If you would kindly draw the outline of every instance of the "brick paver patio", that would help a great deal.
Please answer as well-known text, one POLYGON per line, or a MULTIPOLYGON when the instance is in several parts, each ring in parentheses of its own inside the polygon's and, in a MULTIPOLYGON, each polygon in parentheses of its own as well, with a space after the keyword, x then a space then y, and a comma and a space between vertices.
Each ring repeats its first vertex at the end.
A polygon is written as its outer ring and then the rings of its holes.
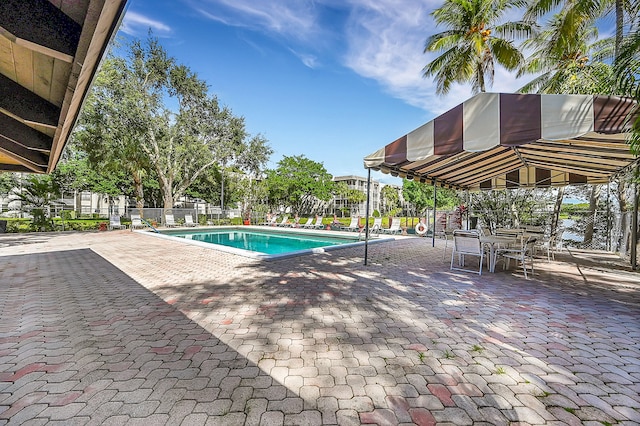
POLYGON ((606 256, 593 264, 579 253, 563 256, 567 262, 538 262, 535 278, 525 281, 519 271, 501 271, 479 275, 448 271, 448 263, 442 260, 442 241, 432 248, 430 239, 414 238, 369 246, 369 266, 363 266, 361 247, 271 262, 259 261, 124 231, 103 233, 19 235, 0 235, 0 424, 165 424, 206 425, 435 424, 476 425, 529 424, 568 425, 640 424, 640 274, 616 269, 606 256))

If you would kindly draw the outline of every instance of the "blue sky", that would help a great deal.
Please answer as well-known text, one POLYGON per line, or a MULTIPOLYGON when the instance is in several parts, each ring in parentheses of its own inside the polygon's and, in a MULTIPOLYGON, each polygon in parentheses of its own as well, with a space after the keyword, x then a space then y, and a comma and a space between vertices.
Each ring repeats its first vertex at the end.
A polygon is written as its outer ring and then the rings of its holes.
MULTIPOLYGON (((354 174, 364 176, 363 158, 471 96, 469 86, 456 86, 447 97, 435 96, 435 82, 421 77, 421 69, 434 57, 423 54, 424 41, 429 35, 443 30, 435 27, 429 13, 442 4, 441 0, 279 0, 275 1, 247 0, 130 0, 120 32, 144 40, 150 27, 170 54, 189 67, 209 84, 211 93, 217 95, 220 101, 245 118, 248 131, 252 134, 262 133, 275 151, 268 167, 273 167, 283 156, 302 155, 319 162, 334 176, 354 174)), ((492 91, 514 91, 525 83, 498 67, 492 91)), ((376 172, 372 177, 387 183, 401 184, 401 180, 376 172)))

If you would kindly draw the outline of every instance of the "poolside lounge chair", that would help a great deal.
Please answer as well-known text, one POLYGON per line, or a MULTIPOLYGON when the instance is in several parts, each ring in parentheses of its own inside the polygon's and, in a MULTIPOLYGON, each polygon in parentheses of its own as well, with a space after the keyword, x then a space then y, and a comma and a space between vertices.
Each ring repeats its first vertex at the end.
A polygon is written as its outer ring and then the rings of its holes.
POLYGON ((360 231, 359 225, 359 221, 360 217, 356 216, 357 217, 351 217, 351 221, 349 225, 340 228, 341 231, 360 231))
POLYGON ((313 217, 309 217, 306 222, 307 223, 301 224, 299 224, 299 227, 303 228, 307 228, 313 225, 313 221, 314 219, 313 217))
POLYGON ((134 230, 132 229, 144 228, 145 226, 142 221, 140 215, 134 214, 132 214, 131 217, 131 229, 134 230))
POLYGON ((165 216, 165 226, 168 227, 174 227, 178 226, 174 219, 174 218, 173 214, 168 214, 166 215, 165 216))
POLYGON ((119 215, 111 215, 110 218, 109 230, 118 229, 125 229, 128 227, 125 225, 121 224, 120 217, 119 215))
POLYGON ((267 226, 272 225, 276 225, 277 223, 277 221, 278 215, 275 215, 271 216, 267 215, 265 222, 261 222, 259 225, 267 226))
POLYGON ((320 229, 324 228, 324 226, 322 222, 323 220, 323 216, 316 216, 316 218, 315 222, 309 225, 305 225, 304 228, 311 229, 320 229))
POLYGON ((389 228, 383 228, 382 227, 381 232, 387 234, 397 234, 401 233, 400 224, 400 218, 395 217, 391 217, 391 224, 389 228))
POLYGON ((193 221, 193 219, 192 215, 188 214, 186 215, 185 216, 185 226, 192 227, 196 227, 198 224, 193 221))
POLYGON ((276 226, 282 227, 287 226, 287 223, 288 217, 289 216, 285 215, 282 220, 278 223, 275 223, 276 226))
POLYGON ((287 223, 286 222, 285 226, 294 228, 299 227, 300 227, 300 218, 296 215, 293 222, 287 223))
MULTIPOLYGON (((382 222, 382 218, 380 217, 376 217, 378 218, 374 218, 374 222, 372 226, 370 226, 368 230, 369 234, 369 237, 374 236, 378 236, 380 233, 382 228, 381 226, 382 222)), ((365 228, 359 229, 359 239, 360 239, 366 236, 365 228)))

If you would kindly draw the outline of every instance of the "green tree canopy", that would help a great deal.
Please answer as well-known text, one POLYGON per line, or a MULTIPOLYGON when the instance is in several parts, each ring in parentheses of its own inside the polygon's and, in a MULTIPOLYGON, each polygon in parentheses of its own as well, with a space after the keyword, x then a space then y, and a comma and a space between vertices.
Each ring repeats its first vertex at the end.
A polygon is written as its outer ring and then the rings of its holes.
POLYGON ((150 35, 145 43, 135 40, 126 46, 127 57, 110 56, 105 62, 88 103, 88 108, 81 121, 79 136, 94 165, 104 164, 111 168, 127 167, 135 185, 138 203, 142 198, 142 179, 153 171, 157 177, 165 208, 169 210, 205 170, 214 165, 223 173, 228 166, 255 168, 256 164, 265 164, 271 151, 263 137, 255 137, 249 141, 243 117, 235 116, 229 108, 220 106, 217 98, 207 93, 207 85, 190 69, 169 56, 158 40, 150 35), (256 151, 252 163, 240 161, 243 152, 252 148, 256 151))
POLYGON ((0 196, 5 196, 9 194, 16 184, 16 180, 13 173, 5 172, 0 172, 0 196))
MULTIPOLYGON (((403 195, 404 199, 415 207, 415 213, 418 215, 424 214, 427 208, 433 208, 433 186, 428 184, 410 180, 403 180, 403 195)), ((436 195, 436 208, 452 208, 459 204, 460 201, 456 191, 450 189, 438 187, 436 195)))
POLYGON ((322 163, 316 162, 302 156, 285 156, 277 163, 277 167, 266 172, 270 206, 279 207, 289 207, 294 212, 301 215, 307 215, 313 213, 318 201, 329 201, 335 190, 335 183, 332 179, 332 175, 328 173, 322 163))
POLYGON ((400 203, 398 191, 393 187, 389 185, 385 185, 381 190, 381 194, 383 209, 383 213, 388 214, 395 214, 396 209, 400 208, 400 203))

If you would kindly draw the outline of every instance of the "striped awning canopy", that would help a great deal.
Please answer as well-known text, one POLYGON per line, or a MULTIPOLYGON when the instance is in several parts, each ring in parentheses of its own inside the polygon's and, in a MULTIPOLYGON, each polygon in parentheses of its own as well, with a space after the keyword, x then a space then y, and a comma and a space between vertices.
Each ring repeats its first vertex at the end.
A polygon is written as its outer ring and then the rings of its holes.
POLYGON ((558 95, 481 93, 364 158, 365 167, 404 178, 418 180, 452 188, 469 190, 559 186, 583 183, 595 184, 604 183, 636 161, 625 139, 630 126, 628 114, 639 114, 636 102, 628 98, 586 95, 558 95))

